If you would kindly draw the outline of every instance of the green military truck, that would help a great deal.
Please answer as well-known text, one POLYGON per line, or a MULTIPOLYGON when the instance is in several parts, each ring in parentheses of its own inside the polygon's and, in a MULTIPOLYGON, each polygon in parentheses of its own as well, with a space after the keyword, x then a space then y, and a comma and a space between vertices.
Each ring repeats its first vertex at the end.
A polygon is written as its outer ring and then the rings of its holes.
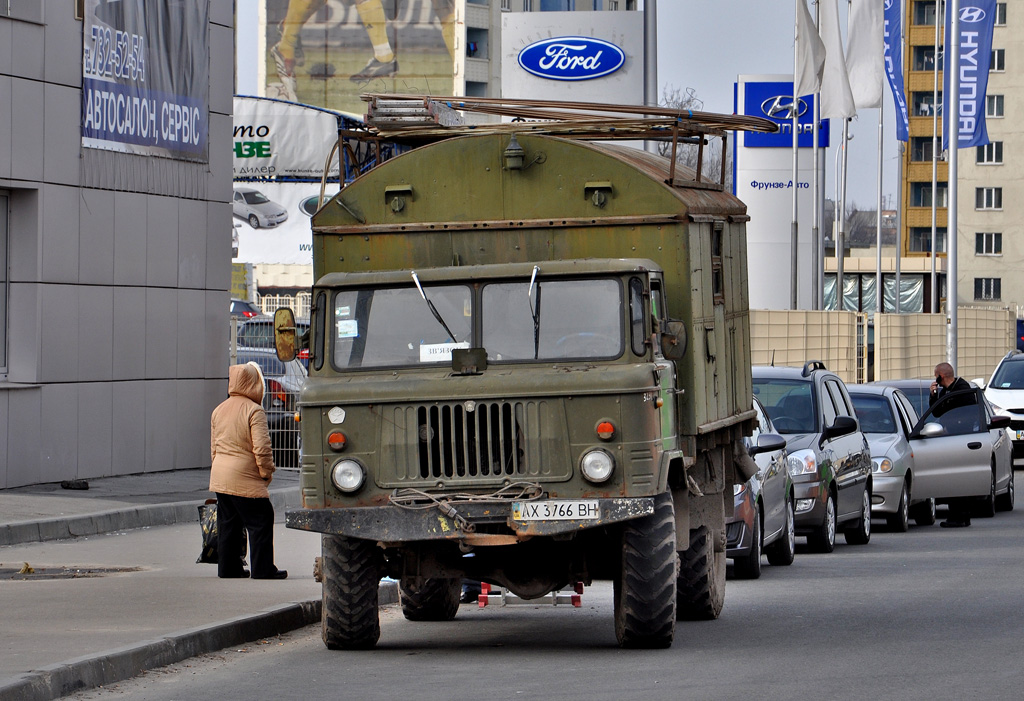
MULTIPOLYGON (((403 613, 410 620, 450 620, 457 614, 463 577, 490 582, 530 600, 576 582, 613 581, 615 636, 624 647, 666 647, 672 642, 676 620, 717 618, 723 604, 725 583, 725 517, 732 509, 734 483, 745 481, 752 464, 742 446, 752 422, 744 205, 719 184, 681 177, 670 161, 623 145, 582 140, 563 124, 560 136, 513 123, 489 130, 461 130, 378 165, 328 200, 313 217, 314 278, 308 380, 299 401, 302 440, 301 481, 303 508, 287 512, 287 527, 323 533, 317 572, 323 588, 323 640, 332 649, 372 648, 379 638, 378 583, 384 575, 398 580, 403 613)), ((290 310, 278 310, 278 353, 287 359, 295 353, 290 310)), ((713 128, 691 123, 685 132, 703 139, 713 128)), ((753 120, 741 127, 770 130, 771 124, 753 120)))

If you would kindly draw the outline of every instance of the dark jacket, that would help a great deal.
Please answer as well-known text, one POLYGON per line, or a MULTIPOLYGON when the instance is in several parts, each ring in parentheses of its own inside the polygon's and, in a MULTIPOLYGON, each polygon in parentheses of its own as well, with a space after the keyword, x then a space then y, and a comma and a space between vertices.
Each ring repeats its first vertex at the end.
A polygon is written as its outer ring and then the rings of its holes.
POLYGON ((947 387, 940 387, 934 394, 930 395, 929 405, 934 405, 938 400, 947 395, 952 393, 971 389, 971 385, 961 377, 956 377, 952 383, 947 387))

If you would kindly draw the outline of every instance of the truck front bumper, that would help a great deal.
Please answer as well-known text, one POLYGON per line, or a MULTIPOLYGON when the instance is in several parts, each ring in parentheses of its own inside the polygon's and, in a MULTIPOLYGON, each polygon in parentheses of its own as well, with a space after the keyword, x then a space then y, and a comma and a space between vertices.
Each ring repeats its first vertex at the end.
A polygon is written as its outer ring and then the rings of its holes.
POLYGON ((572 520, 513 520, 511 503, 444 502, 445 512, 436 505, 425 508, 410 508, 395 506, 348 508, 301 509, 286 511, 286 526, 290 528, 390 543, 437 540, 453 540, 475 545, 506 545, 539 536, 556 536, 625 521, 652 514, 655 500, 651 497, 634 498, 611 498, 598 500, 599 512, 596 518, 572 520))

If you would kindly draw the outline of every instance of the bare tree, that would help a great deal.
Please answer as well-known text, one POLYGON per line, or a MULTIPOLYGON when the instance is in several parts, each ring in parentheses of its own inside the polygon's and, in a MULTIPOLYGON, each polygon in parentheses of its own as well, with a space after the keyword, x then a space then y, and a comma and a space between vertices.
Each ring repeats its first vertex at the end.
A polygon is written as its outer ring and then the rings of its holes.
MULTIPOLYGON (((723 164, 722 154, 723 144, 722 138, 712 137, 707 140, 703 150, 702 179, 718 183, 721 177, 723 164)), ((693 88, 681 89, 672 86, 664 88, 661 106, 683 111, 703 111, 704 102, 698 98, 693 88)), ((696 171, 698 156, 698 145, 694 143, 679 143, 676 153, 676 162, 696 171)), ((726 189, 732 189, 732 154, 731 150, 726 153, 726 189)), ((658 149, 659 154, 671 158, 672 142, 659 142, 658 149)))

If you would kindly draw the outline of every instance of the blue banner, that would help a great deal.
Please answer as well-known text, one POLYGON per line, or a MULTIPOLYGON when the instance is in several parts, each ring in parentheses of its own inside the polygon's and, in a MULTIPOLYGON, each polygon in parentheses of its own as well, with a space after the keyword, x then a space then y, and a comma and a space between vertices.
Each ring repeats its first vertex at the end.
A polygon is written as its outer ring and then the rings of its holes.
POLYGON ((985 120, 987 83, 991 57, 992 36, 996 15, 996 0, 961 0, 959 12, 959 29, 954 48, 950 46, 951 34, 951 13, 946 11, 945 24, 944 69, 943 86, 943 150, 949 147, 949 124, 955 123, 958 149, 989 144, 985 120), (956 51, 959 58, 959 112, 955 116, 946 106, 945 102, 950 94, 950 70, 952 51, 956 51))
POLYGON ((902 0, 884 0, 884 63, 889 85, 893 96, 896 116, 895 120, 897 141, 908 142, 909 116, 903 79, 902 34, 902 0))
MULTIPOLYGON (((779 126, 780 131, 773 133, 766 133, 747 131, 743 132, 743 146, 748 147, 765 147, 792 148, 793 139, 792 132, 793 127, 792 114, 793 108, 797 110, 798 148, 810 148, 813 144, 813 136, 814 96, 810 94, 793 98, 793 81, 784 82, 745 82, 744 87, 744 102, 741 114, 769 119, 776 122, 779 126)), ((824 148, 829 146, 829 119, 819 122, 819 147, 824 148)))

